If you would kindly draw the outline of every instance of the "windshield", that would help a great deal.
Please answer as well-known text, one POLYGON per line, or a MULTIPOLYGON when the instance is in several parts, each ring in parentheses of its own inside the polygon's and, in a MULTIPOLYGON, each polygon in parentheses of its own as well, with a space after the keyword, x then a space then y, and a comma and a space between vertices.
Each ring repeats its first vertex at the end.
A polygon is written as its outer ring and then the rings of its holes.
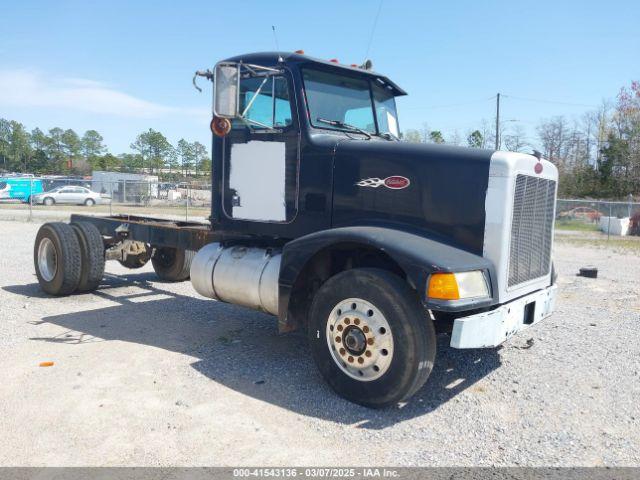
POLYGON ((368 79, 341 75, 318 70, 306 68, 302 70, 310 118, 312 126, 325 129, 350 130, 345 125, 328 125, 326 120, 337 121, 357 128, 373 134, 382 133, 390 133, 396 137, 398 136, 397 117, 394 98, 391 91, 376 82, 372 87, 368 79), (377 121, 379 131, 375 130, 377 121))

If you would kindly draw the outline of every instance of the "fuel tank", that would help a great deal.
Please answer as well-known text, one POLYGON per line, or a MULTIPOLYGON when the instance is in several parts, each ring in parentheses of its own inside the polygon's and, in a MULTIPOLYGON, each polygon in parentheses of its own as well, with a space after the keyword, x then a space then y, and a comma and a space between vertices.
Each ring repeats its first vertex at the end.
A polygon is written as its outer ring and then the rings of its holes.
POLYGON ((232 246, 225 248, 218 243, 211 243, 199 250, 192 261, 190 273, 191 282, 196 291, 203 296, 277 315, 278 311, 278 280, 281 258, 281 252, 268 249, 240 246, 232 246))
POLYGON ((420 144, 373 140, 348 140, 337 144, 334 165, 334 190, 332 223, 334 227, 353 225, 384 225, 423 234, 482 256, 485 222, 485 200, 487 191, 491 158, 494 151, 432 144, 420 144))

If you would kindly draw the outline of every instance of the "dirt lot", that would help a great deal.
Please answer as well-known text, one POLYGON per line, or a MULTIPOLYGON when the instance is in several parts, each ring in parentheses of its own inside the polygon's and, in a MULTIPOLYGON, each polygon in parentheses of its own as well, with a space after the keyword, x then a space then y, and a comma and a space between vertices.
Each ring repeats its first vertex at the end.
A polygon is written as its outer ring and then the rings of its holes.
POLYGON ((38 291, 32 261, 32 247, 38 224, 0 221, 0 465, 565 465, 640 465, 640 250, 626 244, 603 248, 599 239, 583 241, 572 235, 561 235, 554 250, 561 291, 556 315, 494 350, 456 351, 448 348, 446 337, 441 337, 435 370, 424 388, 408 404, 376 412, 350 404, 333 394, 314 369, 302 335, 277 335, 273 317, 197 297, 188 282, 177 284, 158 283, 150 267, 132 272, 110 262, 103 286, 94 294, 50 299, 38 291), (600 267, 600 278, 592 280, 574 276, 579 267, 591 264, 600 267), (56 362, 51 368, 38 367, 43 360, 56 362))

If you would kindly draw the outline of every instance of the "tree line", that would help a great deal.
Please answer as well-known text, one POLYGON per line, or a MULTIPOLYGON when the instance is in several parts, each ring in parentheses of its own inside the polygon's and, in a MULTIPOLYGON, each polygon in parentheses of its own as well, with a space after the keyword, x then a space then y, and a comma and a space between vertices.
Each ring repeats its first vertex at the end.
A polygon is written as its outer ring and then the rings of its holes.
POLYGON ((46 133, 38 128, 28 131, 24 125, 16 121, 0 118, 0 169, 9 172, 48 174, 86 175, 95 170, 117 171, 137 173, 145 172, 153 174, 161 174, 163 178, 176 178, 189 175, 209 175, 211 170, 211 161, 205 146, 198 142, 190 142, 181 138, 174 147, 161 132, 151 129, 139 134, 131 145, 132 153, 113 154, 108 151, 103 138, 96 130, 88 130, 81 136, 71 129, 53 128, 46 133))
MULTIPOLYGON (((640 195, 640 82, 636 81, 620 90, 614 101, 605 101, 599 110, 588 111, 573 119, 561 116, 541 120, 535 128, 535 138, 529 138, 523 126, 502 122, 499 129, 501 133, 498 143, 501 149, 512 151, 530 153, 535 149, 541 150, 543 156, 558 167, 560 176, 559 194, 564 197, 627 199, 630 194, 637 199, 640 195)), ((422 129, 411 129, 404 132, 403 140, 412 142, 433 143, 447 143, 475 148, 495 148, 495 123, 483 119, 478 128, 469 130, 464 137, 455 132, 446 139, 441 130, 433 130, 425 123, 422 129)))
MULTIPOLYGON (((560 174, 560 195, 567 197, 608 198, 626 199, 629 194, 640 196, 640 82, 636 81, 621 89, 614 101, 604 102, 601 108, 571 119, 561 116, 541 120, 535 130, 536 137, 530 139, 522 126, 504 122, 500 126, 499 147, 506 150, 530 153, 535 148, 558 167, 560 174)), ((151 129, 139 134, 131 145, 132 152, 115 155, 108 152, 102 136, 96 130, 88 130, 81 136, 71 129, 54 128, 45 133, 38 128, 28 131, 21 123, 0 118, 0 169, 7 171, 49 174, 87 174, 94 170, 161 173, 164 178, 184 176, 193 171, 197 175, 209 175, 212 164, 205 146, 198 142, 188 142, 182 138, 174 147, 162 133, 151 129)), ((446 138, 441 130, 433 130, 425 123, 421 129, 407 129, 402 136, 404 141, 428 143, 447 143, 475 148, 493 148, 495 144, 495 123, 483 119, 478 127, 469 131, 463 136, 456 132, 446 138)))

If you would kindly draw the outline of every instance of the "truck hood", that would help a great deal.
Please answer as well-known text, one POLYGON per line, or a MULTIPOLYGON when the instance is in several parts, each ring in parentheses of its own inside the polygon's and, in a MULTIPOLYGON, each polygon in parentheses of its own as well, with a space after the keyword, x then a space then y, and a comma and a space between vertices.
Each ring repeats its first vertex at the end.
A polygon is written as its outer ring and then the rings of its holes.
POLYGON ((478 255, 482 255, 485 220, 485 203, 491 159, 494 151, 441 145, 369 140, 349 140, 337 142, 334 164, 333 226, 362 225, 392 225, 396 228, 412 231, 438 239, 478 255))

